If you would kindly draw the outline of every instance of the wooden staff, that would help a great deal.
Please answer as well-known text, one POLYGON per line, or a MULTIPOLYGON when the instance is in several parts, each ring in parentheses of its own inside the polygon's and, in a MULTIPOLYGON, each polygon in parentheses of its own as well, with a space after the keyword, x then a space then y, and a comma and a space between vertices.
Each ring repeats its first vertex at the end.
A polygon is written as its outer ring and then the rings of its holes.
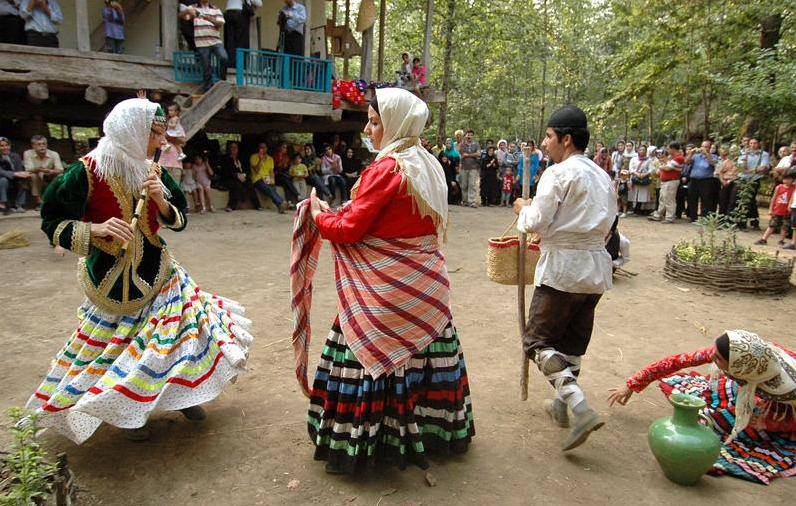
MULTIPOLYGON (((133 235, 135 233, 141 213, 143 212, 145 202, 148 196, 147 188, 143 188, 141 192, 130 224, 133 235)), ((159 148, 155 150, 151 167, 150 174, 157 172, 158 162, 161 155, 161 151, 159 148)), ((125 241, 122 246, 121 251, 123 257, 126 253, 129 245, 129 241, 125 241)))
MULTIPOLYGON (((519 236, 518 263, 518 313, 520 336, 522 345, 526 322, 525 289, 526 275, 525 277, 527 233, 520 231, 519 236)), ((529 360, 524 351, 525 350, 521 350, 521 366, 520 385, 521 389, 520 396, 522 401, 527 400, 528 396, 529 368, 529 360)), ((523 151, 522 192, 522 198, 527 200, 530 195, 530 168, 531 162, 530 155, 526 155, 523 151)))

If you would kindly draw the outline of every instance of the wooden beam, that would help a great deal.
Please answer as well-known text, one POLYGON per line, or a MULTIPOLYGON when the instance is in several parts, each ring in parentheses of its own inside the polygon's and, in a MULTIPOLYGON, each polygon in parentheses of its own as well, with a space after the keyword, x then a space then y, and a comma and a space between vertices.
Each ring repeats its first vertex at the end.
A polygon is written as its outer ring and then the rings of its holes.
POLYGON ((331 93, 326 93, 297 90, 287 90, 275 88, 265 88, 249 86, 237 87, 237 92, 238 98, 245 99, 271 100, 275 101, 307 103, 314 104, 322 104, 329 105, 332 101, 331 93))
POLYGON ((90 37, 91 33, 89 29, 88 12, 87 0, 75 0, 76 29, 77 41, 77 49, 82 52, 87 52, 91 50, 90 43, 90 37))
POLYGON ((330 104, 323 105, 319 104, 314 104, 268 100, 263 100, 239 98, 237 108, 239 112, 270 114, 297 114, 311 116, 330 116, 332 112, 332 108, 330 104))
POLYGON ((434 11, 434 0, 426 0, 426 13, 425 28, 423 48, 423 64, 426 69, 427 75, 430 75, 430 68, 431 58, 430 49, 432 30, 434 11))
POLYGON ((324 133, 335 132, 358 131, 362 129, 366 121, 353 120, 347 119, 337 122, 327 117, 304 117, 303 121, 299 123, 284 120, 272 119, 262 120, 262 115, 251 118, 246 117, 230 119, 213 118, 207 124, 205 130, 209 132, 228 133, 237 133, 242 135, 251 134, 261 135, 270 132, 293 133, 324 133))
POLYGON ((309 27, 313 25, 311 21, 312 17, 312 8, 313 0, 303 0, 303 4, 305 8, 306 14, 306 21, 304 25, 304 56, 311 56, 311 30, 309 27))
POLYGON ((182 114, 181 118, 181 122, 186 132, 186 139, 189 139, 205 126, 205 124, 233 98, 233 88, 232 84, 226 81, 219 81, 214 84, 212 88, 199 99, 192 108, 182 114))
POLYGON ((172 66, 167 63, 149 58, 132 57, 125 55, 110 55, 103 53, 90 52, 82 53, 74 50, 45 48, 38 48, 0 44, 0 83, 12 83, 38 81, 53 83, 61 83, 79 88, 82 93, 83 87, 91 85, 101 86, 108 89, 121 90, 128 92, 142 88, 151 89, 160 89, 167 93, 190 93, 195 85, 175 82, 172 66))
POLYGON ((385 42, 386 26, 385 28, 386 14, 386 0, 380 0, 379 27, 379 46, 378 53, 377 76, 377 80, 381 83, 384 79, 385 42))
MULTIPOLYGON (((161 0, 161 25, 162 53, 162 59, 170 61, 173 59, 173 54, 178 48, 178 42, 179 38, 178 31, 178 21, 177 17, 178 11, 178 4, 177 0, 161 0)), ((229 56, 234 58, 234 54, 229 56)))

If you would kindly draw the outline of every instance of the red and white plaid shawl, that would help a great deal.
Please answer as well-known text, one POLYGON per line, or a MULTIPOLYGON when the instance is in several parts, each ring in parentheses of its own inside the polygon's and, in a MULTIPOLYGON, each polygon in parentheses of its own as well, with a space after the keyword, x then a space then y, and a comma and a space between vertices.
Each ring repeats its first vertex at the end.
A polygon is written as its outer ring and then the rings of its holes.
MULTIPOLYGON (((339 323, 347 344, 368 373, 375 378, 392 372, 440 336, 451 320, 449 283, 444 257, 439 250, 436 236, 430 235, 411 239, 383 239, 368 237, 354 244, 332 243, 338 299, 339 323)), ((316 271, 321 241, 320 234, 311 217, 308 200, 304 200, 296 212, 291 250, 290 280, 294 318, 293 344, 296 363, 296 374, 306 396, 310 391, 307 379, 308 350, 311 336, 310 313, 312 294, 312 279, 316 271)))

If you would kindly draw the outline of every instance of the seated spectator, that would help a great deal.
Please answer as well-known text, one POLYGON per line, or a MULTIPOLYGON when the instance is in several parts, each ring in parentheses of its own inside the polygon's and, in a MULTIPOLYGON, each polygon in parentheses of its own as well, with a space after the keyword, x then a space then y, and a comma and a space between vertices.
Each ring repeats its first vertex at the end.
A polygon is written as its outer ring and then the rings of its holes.
POLYGON ((402 53, 401 57, 402 61, 400 67, 398 71, 396 71, 397 77, 396 86, 406 89, 411 89, 412 79, 412 65, 410 62, 410 57, 408 53, 402 53))
POLYGON ((286 143, 281 143, 274 154, 274 185, 282 187, 287 200, 290 205, 287 207, 292 207, 298 203, 298 192, 293 184, 292 179, 289 174, 290 160, 290 156, 288 152, 288 147, 286 143))
POLYGON ((342 168, 346 183, 346 198, 350 200, 350 192, 353 186, 359 178, 362 167, 362 163, 359 159, 355 157, 353 148, 347 148, 345 155, 342 159, 342 168))
POLYGON ((26 172, 22 161, 18 154, 11 151, 11 143, 6 137, 0 137, 0 211, 4 214, 9 214, 12 212, 11 205, 8 199, 9 193, 16 191, 16 197, 14 203, 16 207, 15 212, 25 212, 26 197, 29 187, 30 174, 26 172))
POLYGON ((31 193, 36 202, 37 206, 41 204, 41 197, 48 184, 59 175, 63 172, 62 162, 58 153, 48 149, 48 141, 43 135, 34 135, 31 139, 31 149, 25 151, 23 155, 23 160, 25 169, 30 175, 31 193))
POLYGON ((230 212, 238 209, 242 201, 248 196, 252 201, 257 210, 263 210, 256 195, 249 176, 249 168, 239 156, 240 148, 238 142, 230 142, 227 146, 227 155, 222 159, 220 169, 221 182, 227 189, 229 193, 229 197, 228 204, 225 210, 230 212))
POLYGON ((428 86, 427 79, 427 71, 425 66, 423 66, 419 58, 414 58, 412 68, 412 83, 415 94, 422 97, 422 91, 428 86))
POLYGON ((324 155, 321 159, 321 172, 324 178, 324 182, 330 191, 328 203, 331 205, 334 201, 338 189, 339 190, 341 203, 346 199, 346 184, 342 174, 342 161, 340 156, 333 151, 333 147, 327 144, 324 148, 324 155))
MULTIPOLYGON (((250 156, 250 163, 251 179, 254 187, 264 192, 272 201, 277 208, 279 214, 284 214, 286 208, 286 204, 274 187, 274 160, 267 152, 267 147, 265 143, 260 143, 258 147, 258 151, 250 156)), ((258 201, 255 200, 256 207, 260 209, 258 201)))
POLYGON ((330 192, 327 186, 324 184, 321 171, 321 163, 320 159, 315 152, 314 147, 311 143, 307 143, 304 147, 303 163, 307 167, 309 176, 306 179, 307 184, 315 189, 320 199, 326 199, 330 196, 330 192))
POLYGON ((21 0, 19 4, 19 11, 20 15, 25 21, 25 35, 27 44, 32 46, 51 47, 59 47, 58 35, 59 31, 57 25, 63 21, 63 16, 57 0, 21 0))
POLYGON ((19 8, 19 0, 0 0, 0 43, 19 44, 26 44, 24 28, 25 24, 24 20, 21 18, 19 8))
POLYGON ((210 58, 214 54, 219 61, 219 80, 226 80, 228 56, 224 48, 220 34, 221 29, 225 22, 222 12, 207 0, 200 0, 198 4, 186 9, 186 16, 192 18, 194 30, 193 34, 194 42, 203 70, 203 92, 209 91, 213 84, 213 66, 210 58))
POLYGON ((110 53, 120 54, 124 53, 124 44, 125 34, 124 30, 125 20, 125 15, 122 7, 117 0, 105 0, 105 5, 102 10, 102 16, 104 23, 106 41, 104 50, 110 53))
POLYGON ((305 199, 309 197, 306 180, 309 174, 306 166, 302 162, 302 155, 298 152, 293 158, 293 160, 289 170, 289 174, 292 179, 292 181, 298 192, 300 199, 305 199))

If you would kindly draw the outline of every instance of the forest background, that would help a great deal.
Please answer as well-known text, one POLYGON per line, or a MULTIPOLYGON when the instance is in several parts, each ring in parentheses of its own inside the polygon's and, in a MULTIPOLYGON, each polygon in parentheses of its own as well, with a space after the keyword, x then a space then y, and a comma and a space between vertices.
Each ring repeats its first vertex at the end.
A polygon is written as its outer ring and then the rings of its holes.
MULTIPOLYGON (((432 88, 448 91, 448 103, 433 109, 434 121, 426 133, 431 137, 448 137, 458 128, 473 128, 478 138, 540 138, 545 118, 558 106, 573 103, 588 111, 593 138, 610 143, 622 138, 661 144, 674 139, 692 141, 707 137, 723 141, 749 134, 760 136, 770 150, 774 144, 788 143, 796 133, 796 46, 796 0, 498 0, 435 0, 433 12, 429 81, 432 88)), ((422 58, 426 0, 387 0, 384 80, 393 79, 403 51, 422 58)))

